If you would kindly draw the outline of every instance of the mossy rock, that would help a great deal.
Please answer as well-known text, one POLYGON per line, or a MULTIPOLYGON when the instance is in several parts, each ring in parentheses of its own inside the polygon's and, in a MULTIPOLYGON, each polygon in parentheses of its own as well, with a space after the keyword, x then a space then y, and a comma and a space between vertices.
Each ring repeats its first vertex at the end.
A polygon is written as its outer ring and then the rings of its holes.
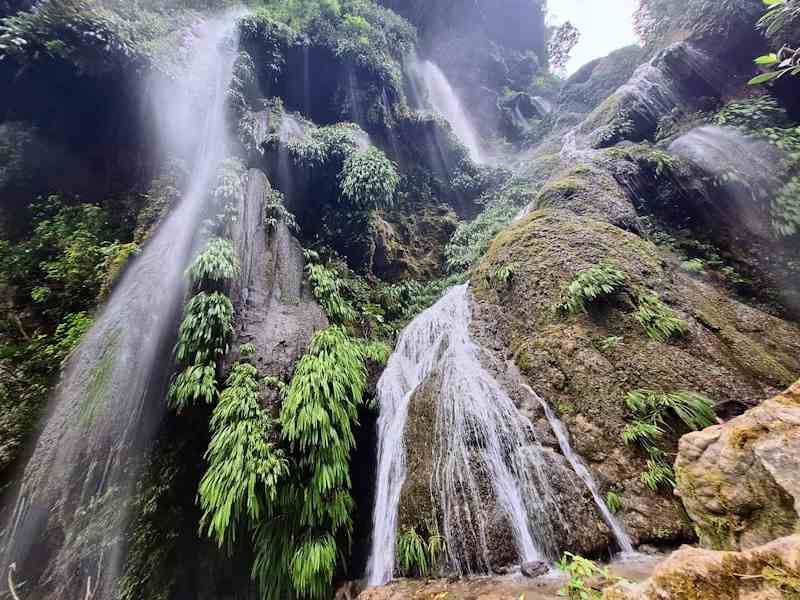
MULTIPOLYGON (((574 449, 585 458, 606 487, 616 482, 624 487, 625 507, 621 516, 635 540, 647 541, 691 539, 692 532, 680 507, 667 489, 654 494, 639 481, 646 457, 639 450, 624 446, 620 434, 630 418, 623 399, 633 389, 684 390, 701 393, 718 403, 736 400, 752 404, 775 392, 785 376, 800 376, 800 330, 794 325, 737 302, 724 293, 679 271, 652 243, 608 223, 556 209, 542 209, 500 234, 472 276, 474 330, 494 340, 499 352, 516 362, 535 390, 554 407, 569 406, 568 414, 561 415, 572 435, 574 449), (625 285, 617 292, 587 306, 587 312, 569 316, 558 310, 566 287, 576 274, 604 261, 625 273, 625 285), (667 308, 689 326, 686 334, 661 343, 649 337, 635 317, 637 295, 644 291, 657 295, 667 308), (514 277, 508 286, 491 286, 492 275, 506 265, 513 269, 514 277), (716 327, 696 316, 713 305, 716 327), (604 347, 602 341, 619 337, 614 345, 604 347)), ((680 426, 675 423, 675 432, 662 439, 665 452, 675 452, 680 426)))
POLYGON ((753 408, 725 424, 683 436, 680 442, 676 465, 678 491, 703 545, 712 549, 727 550, 747 549, 800 530, 800 381, 786 392, 753 408))

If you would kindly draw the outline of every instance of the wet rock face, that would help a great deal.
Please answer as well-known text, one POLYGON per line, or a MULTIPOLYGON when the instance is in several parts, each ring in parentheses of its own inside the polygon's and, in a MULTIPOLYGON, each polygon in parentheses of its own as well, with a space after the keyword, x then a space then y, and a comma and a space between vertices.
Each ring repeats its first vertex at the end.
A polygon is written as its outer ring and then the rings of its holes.
MULTIPOLYGON (((693 534, 679 501, 666 489, 654 494, 639 478, 645 466, 645 454, 622 443, 621 433, 630 418, 624 405, 625 394, 637 388, 698 391, 720 404, 734 401, 755 405, 800 377, 800 331, 796 326, 739 302, 714 287, 680 272, 653 244, 608 223, 560 210, 547 209, 538 211, 500 234, 472 276, 474 328, 480 340, 494 340, 492 348, 500 356, 515 362, 538 394, 559 412, 570 433, 574 449, 590 466, 604 496, 613 485, 621 489, 621 518, 629 534, 637 543, 670 543, 691 539, 693 534), (613 262, 627 275, 626 291, 590 307, 587 313, 568 317, 556 310, 565 288, 576 274, 604 260, 613 262), (636 290, 651 290, 690 327, 687 335, 665 343, 649 338, 634 316, 636 290), (512 266, 515 275, 508 286, 491 285, 493 275, 503 264, 512 266)), ((677 448, 677 435, 667 434, 664 448, 677 448)), ((574 527, 583 516, 569 519, 574 527)))
POLYGON ((797 598, 800 580, 800 535, 792 535, 745 552, 724 552, 685 547, 676 552, 668 559, 657 567, 650 579, 639 585, 620 583, 604 591, 602 600, 701 600, 705 599, 724 600, 780 600, 797 598))
POLYGON ((800 526, 800 381, 784 393, 769 400, 724 424, 686 435, 681 440, 675 465, 679 494, 699 536, 702 545, 708 548, 730 550, 747 549, 797 531, 800 526))
POLYGON ((231 293, 236 313, 233 349, 227 359, 228 365, 239 359, 241 345, 252 343, 256 348, 253 362, 262 376, 271 375, 286 381, 291 375, 295 363, 301 357, 314 333, 327 327, 328 323, 304 279, 304 260, 301 246, 284 225, 280 225, 273 231, 267 231, 264 224, 262 209, 265 197, 271 188, 266 176, 260 170, 252 169, 248 172, 245 193, 237 212, 244 225, 234 243, 240 260, 241 274, 231 293))

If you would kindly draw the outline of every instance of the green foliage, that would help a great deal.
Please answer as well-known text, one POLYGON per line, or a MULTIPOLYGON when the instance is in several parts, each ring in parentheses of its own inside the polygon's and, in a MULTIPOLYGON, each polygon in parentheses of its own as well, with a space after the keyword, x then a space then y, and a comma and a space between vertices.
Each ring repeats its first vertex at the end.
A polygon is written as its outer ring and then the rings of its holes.
POLYGON ((578 273, 568 285, 562 302, 558 308, 562 311, 569 314, 576 314, 587 310, 586 305, 611 296, 621 290, 626 280, 626 275, 613 264, 606 262, 602 262, 596 265, 578 273))
POLYGON ((657 341, 663 343, 673 338, 687 334, 689 330, 688 323, 676 316, 674 312, 662 302, 656 294, 648 291, 642 291, 637 294, 637 308, 634 317, 644 329, 648 336, 657 341))
POLYGON ((170 407, 179 414, 199 401, 210 404, 216 400, 218 393, 216 381, 216 367, 212 364, 195 364, 187 367, 176 376, 169 389, 168 396, 170 407))
POLYGON ((612 351, 622 344, 624 338, 620 336, 609 336, 599 341, 599 347, 602 351, 607 352, 612 351))
POLYGON ((299 226, 294 215, 285 207, 283 194, 276 190, 270 190, 266 201, 264 205, 264 215, 263 220, 265 225, 269 231, 274 231, 279 224, 284 224, 292 231, 296 233, 300 230, 299 226))
POLYGON ((410 576, 415 573, 421 577, 427 577, 437 565, 444 553, 444 541, 435 526, 426 541, 413 527, 407 529, 398 537, 396 553, 399 568, 402 576, 410 576))
POLYGON ((466 271, 476 264, 485 254, 494 238, 510 224, 524 206, 533 200, 531 187, 522 182, 511 182, 497 191, 487 192, 479 201, 485 205, 484 210, 471 221, 460 223, 445 248, 446 265, 449 272, 458 273, 466 271))
POLYGON ((41 350, 43 356, 57 364, 61 364, 67 360, 71 353, 78 345, 85 334, 91 327, 93 321, 90 315, 84 311, 79 312, 66 315, 62 321, 57 327, 52 337, 48 342, 41 350))
MULTIPOLYGON (((779 78, 785 75, 800 75, 800 49, 795 49, 784 46, 779 52, 762 55, 755 59, 755 64, 770 69, 752 79, 748 82, 752 85, 765 83, 779 78)), ((800 4, 795 0, 763 0, 767 11, 758 23, 758 27, 771 37, 784 33, 783 29, 795 24, 800 17, 800 4)))
POLYGON ((345 162, 340 177, 340 187, 342 196, 349 201, 351 205, 364 209, 381 208, 387 208, 393 205, 395 192, 400 180, 396 167, 392 161, 388 159, 382 151, 374 147, 370 147, 365 151, 353 154, 345 162))
POLYGON ((200 528, 222 548, 232 551, 238 534, 248 533, 261 523, 267 514, 268 505, 276 499, 278 483, 288 474, 288 464, 282 452, 269 443, 268 437, 272 427, 271 421, 261 405, 257 378, 258 372, 252 365, 237 363, 234 367, 212 415, 210 427, 212 438, 205 456, 209 465, 199 485, 198 499, 203 512, 200 528))
POLYGON ((345 323, 353 321, 357 318, 357 314, 350 303, 343 296, 344 281, 337 270, 321 264, 310 263, 306 265, 306 270, 312 291, 327 317, 334 323, 345 323))
POLYGON ((349 458, 355 443, 352 428, 358 416, 358 406, 363 402, 367 379, 364 346, 349 336, 342 327, 333 326, 315 335, 306 354, 298 363, 292 380, 285 391, 279 419, 282 434, 295 464, 290 482, 283 487, 271 511, 272 521, 264 522, 258 531, 257 544, 258 551, 253 571, 264 597, 276 600, 294 594, 306 598, 323 598, 329 594, 338 554, 338 539, 349 543, 352 527, 353 500, 350 495, 349 458))
POLYGON ((703 274, 705 271, 705 264, 703 260, 696 258, 685 261, 683 261, 680 266, 682 270, 688 273, 697 274, 703 274))
POLYGON ((621 496, 621 491, 615 487, 607 491, 606 500, 605 499, 606 505, 611 512, 615 514, 621 511, 623 507, 621 496))
POLYGON ((124 243, 115 242, 103 248, 102 252, 105 256, 104 264, 99 268, 104 274, 100 291, 98 296, 99 300, 103 300, 109 297, 122 272, 132 258, 139 254, 140 249, 139 245, 134 242, 123 244, 124 243))
POLYGON ((716 421, 713 402, 701 394, 686 391, 664 392, 642 389, 629 392, 624 402, 635 419, 623 429, 622 438, 626 445, 637 445, 643 448, 649 457, 645 471, 641 474, 641 480, 654 491, 663 485, 675 486, 674 474, 671 465, 666 462, 664 453, 656 444, 662 438, 672 419, 678 419, 688 430, 698 430, 713 425, 716 421))
POLYGON ((176 358, 183 364, 191 365, 196 364, 204 364, 221 358, 227 350, 229 338, 233 331, 233 320, 234 314, 233 307, 228 297, 218 292, 210 293, 202 292, 192 298, 186 306, 184 318, 179 328, 176 350, 176 358))
POLYGON ((186 272, 186 276, 196 289, 218 290, 233 282, 239 273, 238 259, 232 241, 222 238, 212 238, 206 244, 203 250, 194 260, 186 272))
POLYGON ((507 289, 511 284, 515 275, 515 271, 513 265, 503 265, 490 275, 487 275, 487 284, 491 287, 497 289, 507 289))
POLYGON ((597 578, 601 578, 604 584, 612 583, 621 580, 611 574, 607 567, 601 567, 584 557, 567 552, 561 558, 556 565, 559 569, 568 575, 569 579, 558 592, 558 596, 563 596, 571 600, 600 600, 603 594, 592 588, 587 580, 597 578))
POLYGON ((212 221, 208 224, 213 230, 220 231, 233 222, 240 201, 244 193, 244 179, 246 168, 243 162, 237 158, 227 158, 221 162, 217 170, 216 179, 212 194, 216 213, 212 221))

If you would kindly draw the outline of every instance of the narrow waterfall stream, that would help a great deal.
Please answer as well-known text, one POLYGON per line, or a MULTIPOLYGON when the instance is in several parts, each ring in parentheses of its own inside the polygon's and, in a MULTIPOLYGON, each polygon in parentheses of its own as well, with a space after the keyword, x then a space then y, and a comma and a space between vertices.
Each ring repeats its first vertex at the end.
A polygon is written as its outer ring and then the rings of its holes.
POLYGON ((229 16, 205 23, 198 31, 186 79, 193 83, 190 91, 173 82, 175 89, 157 89, 155 94, 173 100, 163 105, 156 96, 152 104, 164 113, 156 115, 156 122, 172 126, 161 127, 163 149, 169 151, 184 147, 186 138, 197 140, 188 188, 183 198, 155 232, 139 256, 132 261, 101 314, 71 358, 50 402, 49 416, 25 471, 15 505, 3 511, 7 515, 2 564, 16 563, 17 581, 25 581, 25 596, 39 598, 90 597, 112 599, 126 545, 123 539, 135 484, 139 478, 145 454, 166 411, 165 393, 172 367, 172 352, 185 291, 184 273, 193 252, 211 182, 226 147, 225 100, 236 52, 231 43, 235 17, 229 16))
POLYGON ((458 139, 465 145, 474 161, 480 163, 484 161, 484 155, 481 145, 479 135, 470 117, 452 86, 445 75, 437 65, 429 60, 419 60, 416 56, 408 60, 407 69, 410 76, 412 96, 419 106, 427 106, 448 121, 458 139))
MULTIPOLYGON (((411 402, 425 382, 433 382, 436 407, 434 470, 430 478, 431 493, 442 520, 442 535, 449 553, 450 568, 461 574, 490 570, 487 543, 488 508, 483 483, 488 480, 496 503, 508 518, 520 561, 546 560, 558 555, 559 543, 554 534, 554 520, 564 521, 546 473, 544 451, 529 419, 522 414, 502 386, 481 363, 481 350, 469 334, 471 317, 469 289, 466 284, 451 289, 439 302, 416 318, 402 333, 396 348, 378 385, 377 394, 380 406, 378 464, 372 548, 367 571, 368 585, 382 585, 393 578, 399 507, 407 473, 404 437, 411 402)), ((605 505, 589 472, 572 450, 564 429, 547 405, 527 387, 541 405, 575 474, 587 486, 623 552, 632 552, 631 541, 605 505)))

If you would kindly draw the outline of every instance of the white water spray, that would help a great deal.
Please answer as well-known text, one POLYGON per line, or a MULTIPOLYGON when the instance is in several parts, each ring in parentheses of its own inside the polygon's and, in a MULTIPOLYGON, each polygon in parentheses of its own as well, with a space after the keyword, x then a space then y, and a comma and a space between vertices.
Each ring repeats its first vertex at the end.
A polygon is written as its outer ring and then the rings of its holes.
POLYGON ((472 159, 476 162, 481 163, 485 160, 478 133, 462 103, 446 77, 439 67, 429 60, 421 61, 413 56, 408 62, 407 68, 412 82, 412 94, 419 105, 426 106, 447 120, 456 136, 468 150, 472 159))
POLYGON ((235 14, 199 26, 185 81, 170 84, 156 83, 152 98, 164 153, 180 152, 192 162, 187 192, 128 268, 100 316, 70 360, 50 403, 49 416, 25 471, 16 504, 5 513, 9 515, 1 562, 17 564, 20 579, 27 579, 26 595, 44 600, 80 596, 88 585, 94 598, 112 598, 124 556, 123 538, 132 497, 144 460, 165 411, 165 395, 172 364, 171 355, 185 289, 184 272, 193 251, 211 181, 226 148, 225 93, 230 82, 235 54, 233 39, 235 14), (186 139, 195 141, 194 147, 187 147, 186 139))

